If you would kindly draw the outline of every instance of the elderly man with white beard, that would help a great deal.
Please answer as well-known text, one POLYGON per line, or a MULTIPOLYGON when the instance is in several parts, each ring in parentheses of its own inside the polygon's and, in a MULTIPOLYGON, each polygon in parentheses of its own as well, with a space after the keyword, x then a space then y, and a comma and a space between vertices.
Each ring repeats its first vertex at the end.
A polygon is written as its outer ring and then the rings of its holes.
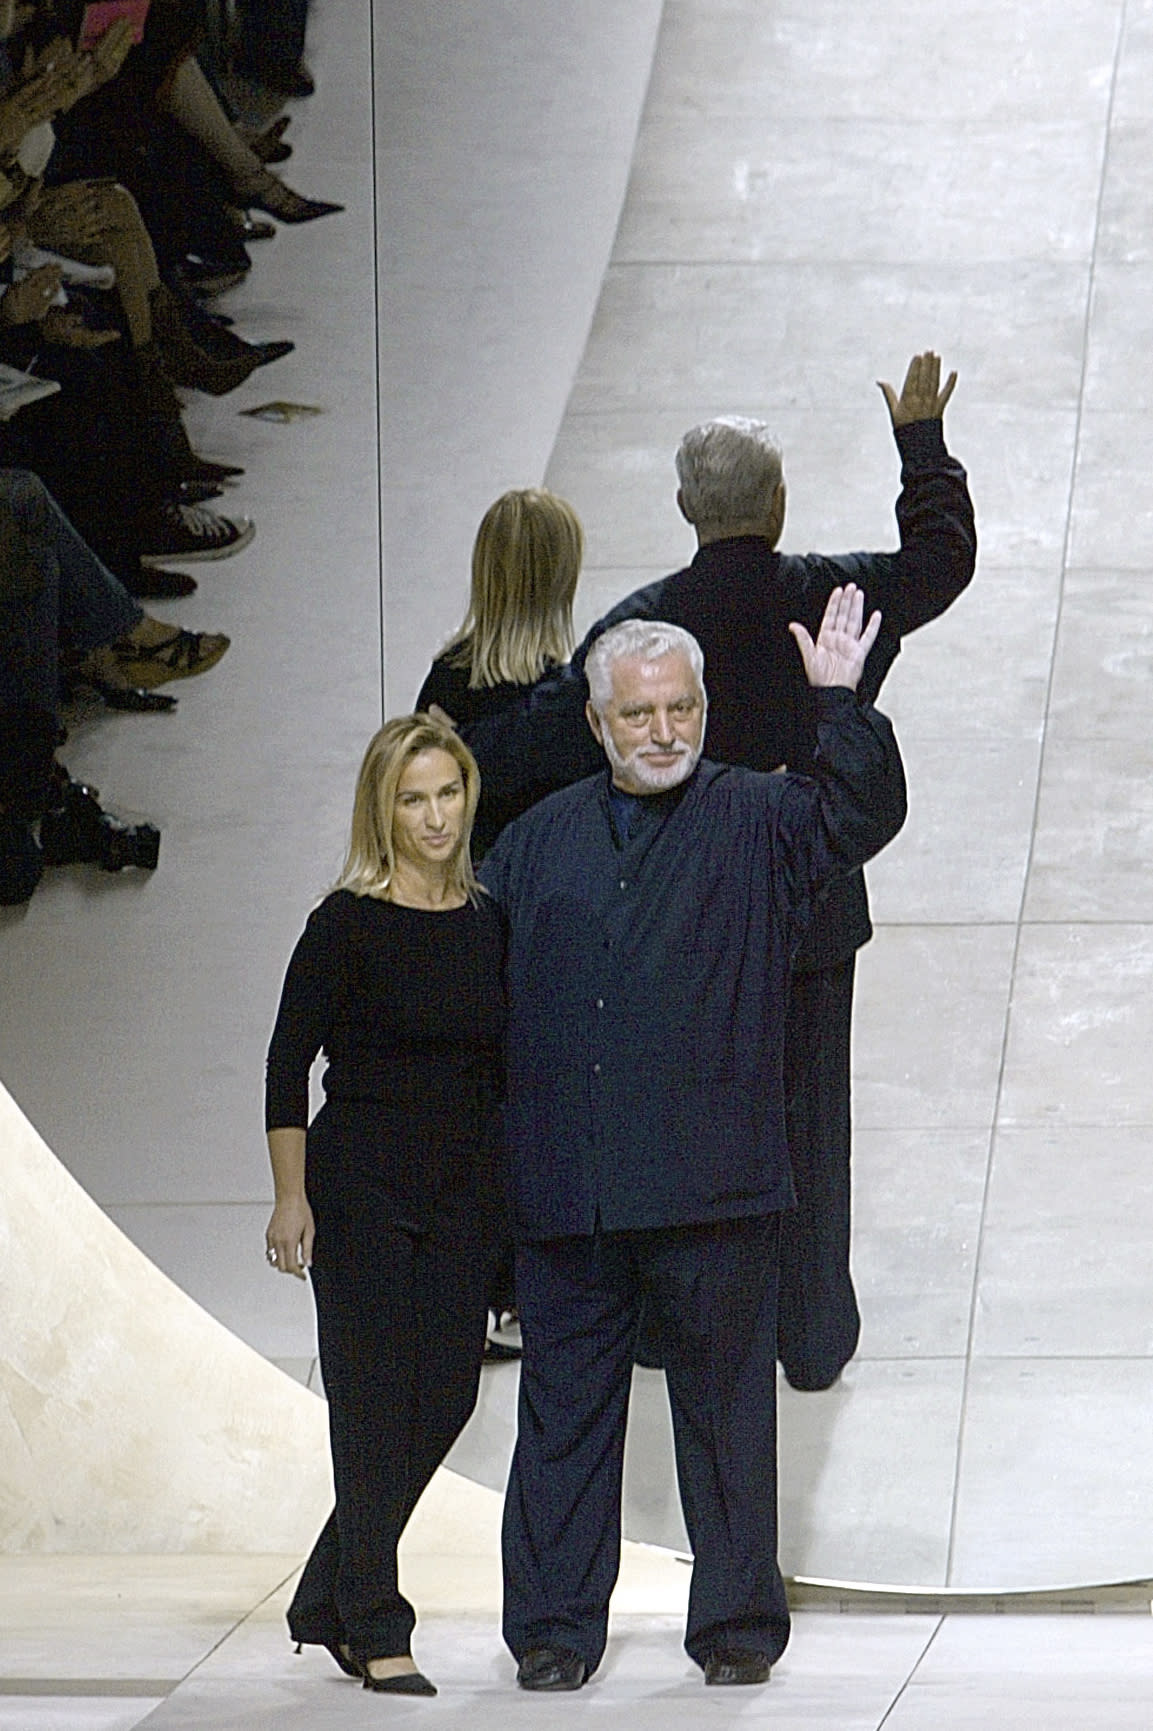
POLYGON ((802 625, 791 626, 817 706, 819 747, 812 777, 754 772, 701 759, 706 710, 701 649, 685 630, 657 621, 626 621, 603 634, 588 653, 589 723, 609 761, 608 770, 551 796, 505 829, 480 872, 509 921, 508 1156, 518 1240, 517 1294, 524 1343, 517 1442, 506 1501, 504 1633, 526 1690, 578 1689, 600 1662, 619 1559, 621 1470, 633 1351, 643 1305, 660 1323, 685 1520, 695 1556, 685 1646, 712 1684, 763 1683, 789 1638, 789 1616, 777 1561, 775 1355, 779 1218, 794 1200, 785 1135, 782 1066, 787 991, 792 959, 822 886, 873 856, 902 826, 905 778, 889 722, 855 694, 881 615, 862 625, 863 595, 852 585, 833 591, 815 643, 802 625))

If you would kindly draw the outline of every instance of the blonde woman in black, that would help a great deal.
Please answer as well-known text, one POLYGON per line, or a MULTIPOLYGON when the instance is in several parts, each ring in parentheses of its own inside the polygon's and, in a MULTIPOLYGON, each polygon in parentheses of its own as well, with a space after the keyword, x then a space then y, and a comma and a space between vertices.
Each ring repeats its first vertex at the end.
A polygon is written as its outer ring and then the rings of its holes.
POLYGON ((500 1205, 498 1118, 504 1021, 502 921, 473 876, 468 841, 480 782, 470 752, 451 730, 419 714, 388 722, 368 746, 357 784, 348 857, 338 885, 313 912, 290 962, 268 1057, 266 1119, 277 1201, 266 1232, 268 1262, 279 1272, 313 1280, 322 1373, 329 1403, 336 1506, 307 1563, 287 1618, 295 1641, 325 1645, 342 1668, 379 1693, 434 1694, 410 1655, 415 1613, 398 1589, 396 1547, 415 1503, 473 1410, 484 1343, 486 1285, 494 1250, 507 1230, 500 1205), (326 1056, 325 1104, 307 1129, 309 1067, 322 1049, 326 1056))
MULTIPOLYGON (((566 665, 573 649, 572 608, 583 555, 583 528, 572 505, 546 488, 509 490, 493 502, 480 522, 473 549, 469 608, 463 623, 434 662, 417 698, 417 709, 444 711, 467 739, 471 730, 523 702, 533 687, 566 665)), ((473 856, 478 864, 504 826, 557 785, 548 775, 547 743, 539 740, 541 781, 507 800, 494 783, 484 786, 473 841, 473 856)), ((588 774, 598 772, 602 760, 590 733, 588 774)), ((567 756, 571 757, 570 729, 566 729, 567 756)))

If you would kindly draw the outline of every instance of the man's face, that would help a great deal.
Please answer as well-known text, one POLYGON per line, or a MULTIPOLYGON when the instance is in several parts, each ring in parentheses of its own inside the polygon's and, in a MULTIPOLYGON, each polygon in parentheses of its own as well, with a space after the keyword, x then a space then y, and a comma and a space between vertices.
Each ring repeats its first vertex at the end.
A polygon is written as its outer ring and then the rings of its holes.
POLYGON ((624 792, 639 795, 655 794, 681 784, 692 772, 701 754, 705 716, 704 696, 687 655, 679 650, 657 658, 622 657, 612 667, 612 694, 602 716, 589 704, 586 711, 591 729, 604 748, 612 769, 614 784, 624 792))

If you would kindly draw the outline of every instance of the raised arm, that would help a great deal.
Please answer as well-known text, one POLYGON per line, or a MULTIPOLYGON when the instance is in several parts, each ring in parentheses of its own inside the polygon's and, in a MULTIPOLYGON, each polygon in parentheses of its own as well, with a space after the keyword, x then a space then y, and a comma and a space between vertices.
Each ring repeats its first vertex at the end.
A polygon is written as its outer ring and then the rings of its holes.
POLYGON ((950 372, 943 389, 940 384, 941 360, 932 350, 912 357, 899 396, 892 385, 879 380, 902 459, 901 491, 895 508, 901 544, 899 554, 878 560, 878 569, 864 578, 871 603, 885 612, 889 630, 901 636, 943 613, 969 584, 976 564, 976 528, 964 467, 949 454, 944 441, 943 414, 958 381, 956 371, 950 372))
POLYGON ((906 792, 902 763, 889 720, 855 696, 870 648, 880 630, 881 616, 876 611, 863 623, 864 593, 850 584, 832 591, 815 642, 801 623, 789 626, 800 651, 809 683, 818 692, 817 719, 818 749, 809 778, 795 777, 787 797, 791 812, 781 827, 796 891, 805 899, 828 878, 854 870, 876 854, 899 831, 906 813, 906 792))
POLYGON ((911 358, 899 398, 892 385, 884 381, 877 382, 886 400, 894 429, 923 420, 942 420, 945 408, 954 391, 957 380, 956 370, 951 371, 943 391, 940 387, 941 359, 931 350, 911 358))

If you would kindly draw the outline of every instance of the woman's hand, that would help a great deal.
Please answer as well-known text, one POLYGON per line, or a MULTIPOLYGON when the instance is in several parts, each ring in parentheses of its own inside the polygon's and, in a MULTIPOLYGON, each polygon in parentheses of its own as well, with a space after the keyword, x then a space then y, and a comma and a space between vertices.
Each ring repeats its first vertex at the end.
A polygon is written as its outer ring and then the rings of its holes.
POLYGON ((22 82, 0 103, 0 154, 14 154, 27 132, 60 112, 75 100, 74 89, 77 75, 75 64, 78 58, 72 46, 63 38, 48 45, 40 56, 26 56, 22 82))
POLYGON ((70 248, 87 248, 99 240, 108 227, 105 190, 99 182, 81 180, 46 189, 41 194, 28 226, 31 237, 40 244, 65 253, 70 248))
POLYGON ((50 264, 33 271, 21 281, 10 285, 0 302, 0 321, 11 326, 40 322, 45 318, 60 287, 62 275, 59 265, 50 264))
POLYGON ((113 329, 94 329, 87 326, 80 314, 63 307, 50 306, 41 323, 45 339, 60 347, 90 350, 118 342, 121 338, 119 332, 113 329))
POLYGON ((121 18, 116 20, 96 43, 90 53, 82 58, 89 59, 92 64, 93 88, 105 84, 118 74, 134 44, 133 39, 134 26, 129 18, 121 18))
POLYGON ((290 1274, 303 1279, 311 1261, 315 1230, 313 1213, 304 1193, 277 1201, 266 1230, 266 1256, 270 1266, 277 1272, 290 1274))

